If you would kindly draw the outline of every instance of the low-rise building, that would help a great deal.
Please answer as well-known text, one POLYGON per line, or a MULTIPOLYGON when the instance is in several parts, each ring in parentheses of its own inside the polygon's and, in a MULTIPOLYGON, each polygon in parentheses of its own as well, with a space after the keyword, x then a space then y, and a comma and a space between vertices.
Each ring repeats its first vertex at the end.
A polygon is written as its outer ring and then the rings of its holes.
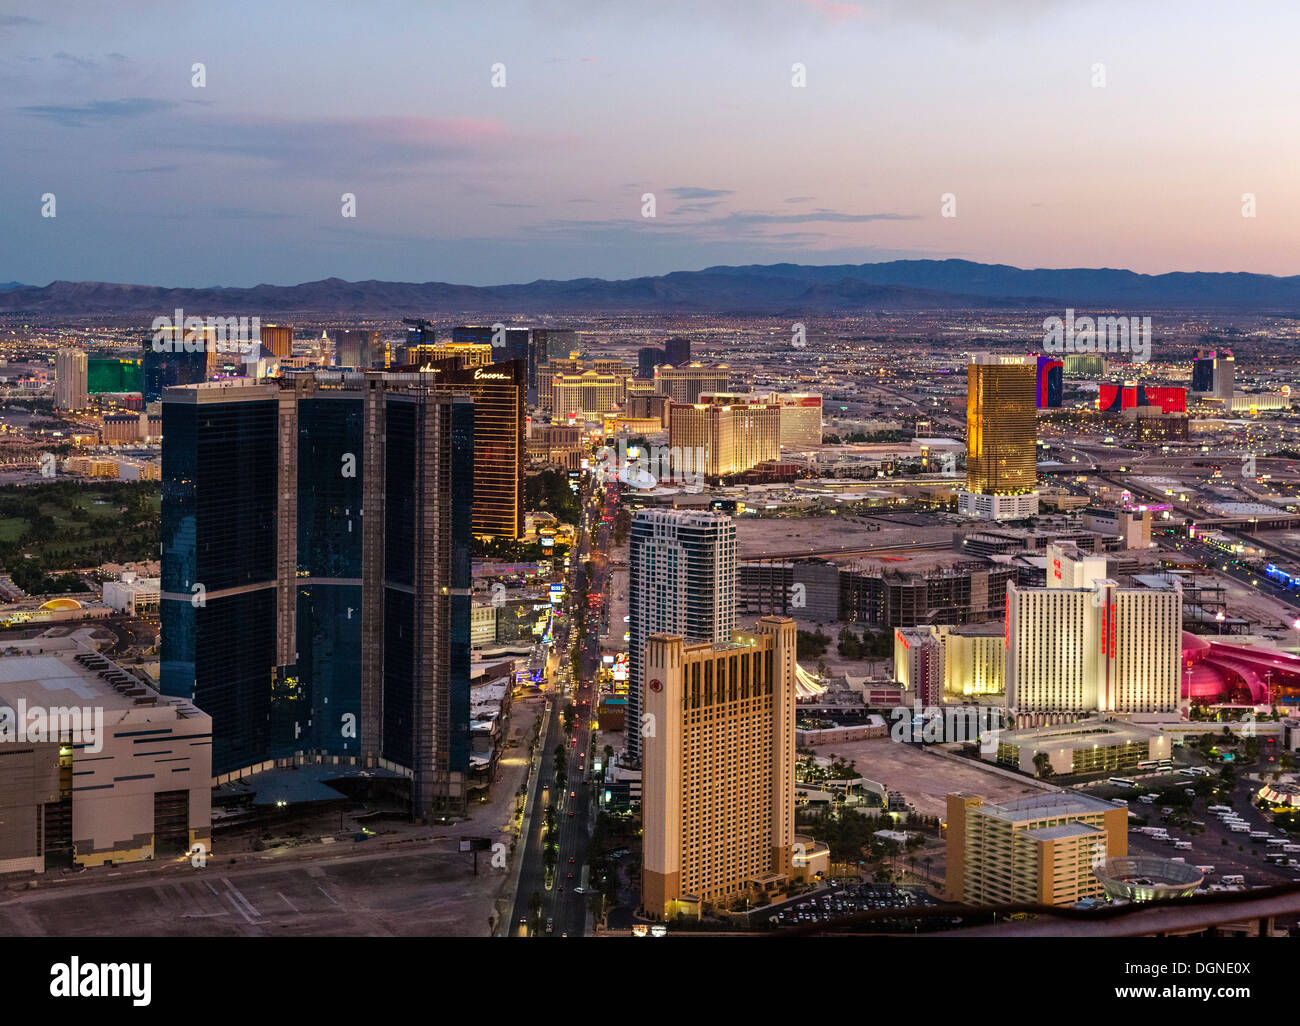
POLYGON ((983 752, 983 758, 1031 774, 1039 772, 1035 760, 1045 753, 1054 774, 1063 775, 1131 771, 1143 762, 1170 759, 1170 740, 1168 734, 1135 723, 1118 720, 1087 719, 1076 722, 1003 731, 999 733, 996 747, 983 752))
POLYGON ((103 600, 106 605, 133 617, 157 616, 159 611, 160 595, 160 578, 150 578, 140 579, 134 572, 128 571, 123 573, 119 580, 106 582, 103 587, 103 600))
POLYGON ((95 866, 181 855, 197 848, 211 852, 211 718, 185 699, 166 697, 96 652, 39 651, 29 643, 22 654, 0 656, 0 872, 39 872, 62 866, 95 866))
POLYGON ((1053 792, 999 804, 987 803, 980 797, 959 792, 947 796, 947 826, 946 899, 972 905, 1031 904, 1070 906, 1085 898, 1102 896, 1103 888, 1093 868, 1109 858, 1127 855, 1127 807, 1075 792, 1053 792))

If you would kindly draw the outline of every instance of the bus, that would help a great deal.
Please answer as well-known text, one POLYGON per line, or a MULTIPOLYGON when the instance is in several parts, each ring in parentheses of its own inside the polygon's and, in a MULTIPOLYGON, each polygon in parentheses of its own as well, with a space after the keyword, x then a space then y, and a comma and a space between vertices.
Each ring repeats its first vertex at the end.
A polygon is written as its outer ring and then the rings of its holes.
POLYGON ((1136 767, 1139 770, 1173 770, 1173 763, 1171 759, 1158 759, 1145 760, 1138 763, 1136 767))
POLYGON ((1145 772, 1161 770, 1173 770, 1173 764, 1171 759, 1162 759, 1160 760, 1147 760, 1139 762, 1136 767, 1136 770, 1145 772))
POLYGON ((1137 782, 1129 778, 1117 777, 1110 777, 1107 782, 1111 785, 1121 787, 1137 787, 1137 782))

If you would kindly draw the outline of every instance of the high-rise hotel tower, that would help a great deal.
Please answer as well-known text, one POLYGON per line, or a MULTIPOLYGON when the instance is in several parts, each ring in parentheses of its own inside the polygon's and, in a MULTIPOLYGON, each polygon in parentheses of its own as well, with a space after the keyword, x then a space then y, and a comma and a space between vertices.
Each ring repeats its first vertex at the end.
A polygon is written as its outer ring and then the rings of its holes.
POLYGON ((1066 722, 1095 713, 1177 715, 1180 703, 1180 674, 1182 593, 1177 586, 1166 588, 1123 587, 1105 576, 1105 560, 1075 552, 1070 546, 1054 544, 1048 546, 1048 587, 1040 588, 1007 587, 1006 650, 1006 702, 1019 724, 1066 722))
POLYGON ((656 633, 648 639, 645 654, 645 710, 653 727, 643 739, 642 819, 644 827, 642 901, 645 914, 654 919, 700 914, 704 907, 728 904, 741 897, 766 898, 785 891, 792 877, 802 877, 820 853, 810 838, 796 838, 794 826, 796 653, 796 628, 791 618, 763 617, 753 632, 735 632, 724 642, 685 643, 680 636, 656 633))
POLYGON ((640 728, 644 699, 644 648, 651 635, 660 633, 680 636, 688 642, 729 643, 735 625, 736 577, 736 532, 732 519, 721 513, 675 510, 641 510, 634 516, 630 536, 629 573, 629 641, 630 671, 627 740, 628 755, 635 760, 641 759, 642 740, 640 728))
POLYGON ((274 760, 301 757, 388 768, 409 778, 416 813, 464 808, 469 757, 470 565, 474 431, 473 398, 435 388, 429 376, 417 374, 310 372, 290 375, 281 384, 242 379, 168 389, 163 396, 161 675, 162 692, 191 699, 213 718, 213 773, 236 775, 274 760))
POLYGON ((78 411, 85 408, 88 401, 88 356, 83 350, 72 348, 60 348, 56 353, 55 405, 60 410, 78 411))
POLYGON ((1035 356, 1008 356, 972 353, 968 367, 967 441, 967 487, 959 495, 959 508, 964 514, 989 520, 1018 519, 1034 515, 1038 510, 1037 486, 1036 419, 1037 400, 1035 356))

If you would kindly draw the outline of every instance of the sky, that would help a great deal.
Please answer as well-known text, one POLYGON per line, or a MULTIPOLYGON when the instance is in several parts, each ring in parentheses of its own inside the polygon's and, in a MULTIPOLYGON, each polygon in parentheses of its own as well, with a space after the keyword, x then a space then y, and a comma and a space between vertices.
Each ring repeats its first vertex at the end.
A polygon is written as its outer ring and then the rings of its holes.
POLYGON ((902 258, 957 258, 1027 267, 1119 267, 1149 273, 1183 270, 1300 274, 1300 135, 1298 131, 1300 4, 1108 0, 490 0, 318 0, 116 0, 112 3, 6 0, 0 17, 0 281, 94 280, 185 287, 291 284, 331 277, 482 285, 580 277, 628 278, 729 263, 861 263, 902 258), (355 217, 344 217, 344 193, 355 197, 355 217))

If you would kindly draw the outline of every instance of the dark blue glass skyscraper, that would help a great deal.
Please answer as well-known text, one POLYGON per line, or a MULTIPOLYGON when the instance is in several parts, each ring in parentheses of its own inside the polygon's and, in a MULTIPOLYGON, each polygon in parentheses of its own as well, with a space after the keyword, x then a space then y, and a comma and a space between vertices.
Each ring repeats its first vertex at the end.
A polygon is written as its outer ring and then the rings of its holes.
POLYGON ((413 807, 421 813, 462 808, 469 763, 470 551, 473 492, 474 406, 472 397, 436 389, 432 375, 318 372, 292 375, 282 384, 244 380, 171 389, 164 394, 163 505, 162 685, 164 693, 189 697, 213 716, 214 774, 241 773, 275 758, 338 759, 353 766, 396 765, 410 770, 413 807))
POLYGON ((270 753, 270 708, 276 660, 277 388, 273 385, 213 385, 171 390, 163 405, 161 610, 161 688, 163 693, 193 700, 213 718, 213 771, 217 773, 265 760, 270 753))

